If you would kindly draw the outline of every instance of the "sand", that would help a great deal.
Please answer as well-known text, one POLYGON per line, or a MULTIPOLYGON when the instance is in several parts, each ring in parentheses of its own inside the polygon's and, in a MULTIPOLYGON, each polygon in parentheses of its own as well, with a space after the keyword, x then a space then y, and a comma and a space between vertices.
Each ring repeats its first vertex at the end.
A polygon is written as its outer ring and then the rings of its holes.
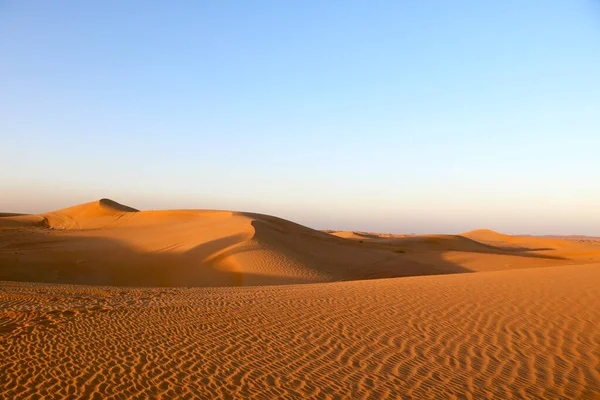
POLYGON ((212 398, 491 399, 599 399, 600 395, 600 261, 597 243, 547 238, 515 237, 484 230, 455 235, 396 235, 359 232, 320 232, 278 218, 255 214, 224 211, 139 211, 105 199, 40 215, 6 215, 0 217, 0 305, 0 398, 15 399, 44 398, 212 398))
POLYGON ((468 398, 591 399, 600 395, 600 264, 469 274, 462 274, 316 284, 243 288, 149 289, 5 283, 0 286, 0 300, 2 304, 0 360, 0 397, 15 399, 38 395, 48 398, 263 398, 387 398, 432 399, 468 398))
POLYGON ((55 283, 137 286, 192 287, 243 286, 326 282, 514 269, 600 262, 600 245, 586 245, 553 239, 515 238, 498 234, 484 233, 478 242, 477 232, 463 235, 430 235, 416 236, 321 232, 272 216, 239 212, 198 210, 140 211, 107 199, 97 201, 43 214, 0 217, 0 280, 55 283))

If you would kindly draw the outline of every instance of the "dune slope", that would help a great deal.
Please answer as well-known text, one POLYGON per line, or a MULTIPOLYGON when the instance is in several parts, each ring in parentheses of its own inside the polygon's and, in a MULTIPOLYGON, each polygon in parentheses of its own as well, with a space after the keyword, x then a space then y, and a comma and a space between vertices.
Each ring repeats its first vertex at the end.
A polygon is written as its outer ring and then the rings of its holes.
POLYGON ((243 288, 144 289, 16 283, 0 283, 0 371, 0 397, 13 399, 36 398, 300 398, 513 399, 596 399, 600 394, 600 264, 496 272, 302 285, 243 288))
POLYGON ((600 261, 600 242, 587 240, 578 242, 538 237, 521 237, 505 235, 489 230, 479 230, 456 235, 413 235, 336 231, 326 231, 334 236, 347 239, 374 248, 386 249, 404 253, 403 259, 430 265, 436 265, 442 270, 446 265, 450 271, 461 272, 455 270, 452 266, 462 268, 462 272, 480 272, 553 266, 569 264, 584 264, 600 261))
POLYGON ((105 199, 39 215, 11 216, 0 218, 0 279, 26 281, 114 285, 125 286, 225 286, 317 282, 430 274, 446 272, 434 265, 424 265, 403 259, 400 255, 379 249, 358 246, 354 243, 277 218, 258 214, 199 210, 141 211, 105 199))
POLYGON ((542 249, 482 243, 462 236, 442 235, 415 237, 371 234, 333 235, 311 229, 279 218, 257 214, 223 211, 184 210, 162 211, 140 211, 106 199, 38 215, 6 215, 0 218, 0 280, 113 285, 123 286, 241 286, 325 282, 526 268, 588 262, 600 258, 600 245, 593 248, 571 248, 566 254, 558 253, 551 248, 542 249))

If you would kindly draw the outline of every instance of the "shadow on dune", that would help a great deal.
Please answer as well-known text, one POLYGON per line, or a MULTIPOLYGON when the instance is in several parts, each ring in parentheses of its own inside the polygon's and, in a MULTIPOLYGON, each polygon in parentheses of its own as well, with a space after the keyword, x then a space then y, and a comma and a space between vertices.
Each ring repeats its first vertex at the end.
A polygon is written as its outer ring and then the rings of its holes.
POLYGON ((470 272, 466 269, 440 259, 433 263, 421 263, 403 259, 400 255, 382 249, 365 249, 352 242, 341 239, 323 240, 307 235, 308 241, 298 240, 297 235, 266 229, 256 224, 259 240, 263 246, 258 248, 242 243, 243 235, 234 235, 209 241, 183 252, 161 251, 148 252, 142 251, 114 238, 87 236, 72 236, 54 232, 50 235, 43 230, 30 230, 0 247, 0 280, 31 282, 127 286, 185 287, 207 287, 312 283, 330 281, 340 281, 470 272), (285 264, 281 274, 274 275, 249 272, 234 268, 223 270, 221 262, 226 257, 246 254, 251 257, 258 251, 285 252, 285 257, 319 270, 313 277, 286 276, 285 264), (370 265, 361 264, 360 259, 369 254, 370 265))
POLYGON ((472 239, 457 235, 449 235, 447 236, 412 236, 366 240, 363 242, 373 246, 395 248, 401 251, 419 251, 446 252, 450 251, 502 255, 509 255, 529 258, 533 258, 557 260, 569 260, 566 258, 550 254, 541 254, 532 252, 549 251, 556 250, 553 248, 515 247, 499 246, 483 243, 472 239))
MULTIPOLYGON (((461 236, 441 235, 387 237, 361 232, 358 238, 344 238, 319 231, 273 216, 252 213, 173 210, 143 212, 107 199, 95 201, 43 214, 24 216, 8 215, 0 221, 0 279, 24 281, 93 284, 124 286, 172 286, 176 287, 266 285, 339 281, 459 273, 515 267, 525 268, 532 264, 542 266, 565 259, 545 248, 512 247, 512 243, 503 243, 511 247, 502 247, 461 236), (503 257, 478 256, 477 254, 511 256, 503 257)), ((493 232, 482 231, 474 233, 494 238, 505 237, 493 232)))
POLYGON ((276 217, 264 216, 252 222, 258 240, 265 243, 268 247, 297 260, 306 265, 313 265, 328 276, 334 281, 389 278, 415 276, 473 272, 461 266, 447 261, 440 256, 433 261, 421 262, 410 259, 403 254, 392 251, 389 247, 371 246, 366 241, 362 243, 352 240, 337 237, 296 224, 290 225, 289 221, 282 220, 276 217))
POLYGON ((0 247, 0 280, 58 283, 128 286, 189 287, 205 287, 290 284, 387 278, 474 272, 469 269, 444 259, 444 253, 450 251, 510 255, 561 260, 566 259, 550 255, 525 253, 544 249, 511 248, 506 249, 484 244, 467 238, 457 237, 453 239, 414 237, 359 241, 341 238, 273 217, 263 217, 252 222, 255 232, 251 245, 243 234, 224 237, 203 243, 186 251, 177 252, 171 247, 151 252, 143 251, 117 239, 93 236, 77 236, 41 229, 30 229, 9 237, 0 247), (259 273, 245 268, 245 264, 231 265, 224 261, 229 257, 236 256, 251 263, 254 257, 263 254, 279 256, 277 268, 268 265, 259 273), (292 264, 304 267, 306 274, 293 274, 288 270, 292 264), (426 257, 419 258, 420 253, 426 253, 426 257))
POLYGON ((480 242, 473 239, 458 235, 457 237, 461 238, 463 240, 474 243, 474 244, 489 248, 493 250, 499 251, 510 252, 517 252, 550 251, 555 250, 555 248, 545 247, 516 247, 518 246, 513 247, 492 245, 487 243, 480 242))
POLYGON ((0 249, 0 279, 7 280, 59 283, 113 285, 120 286, 209 286, 206 282, 214 282, 218 286, 233 284, 228 275, 210 268, 195 268, 197 263, 184 253, 180 254, 161 252, 142 252, 118 240, 112 238, 58 235, 47 235, 42 232, 28 232, 28 237, 0 249))

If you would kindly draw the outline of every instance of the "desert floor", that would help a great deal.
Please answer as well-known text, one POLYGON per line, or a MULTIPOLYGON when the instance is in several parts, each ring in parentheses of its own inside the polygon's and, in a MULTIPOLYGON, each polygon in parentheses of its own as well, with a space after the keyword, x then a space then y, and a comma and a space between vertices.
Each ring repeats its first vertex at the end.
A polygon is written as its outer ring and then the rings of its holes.
POLYGON ((600 399, 600 245, 595 239, 512 237, 483 229, 458 235, 398 235, 357 232, 320 232, 271 216, 223 211, 139 211, 105 199, 39 215, 1 214, 0 223, 0 301, 0 398, 14 399, 27 398, 387 398, 432 399, 471 398, 600 399))

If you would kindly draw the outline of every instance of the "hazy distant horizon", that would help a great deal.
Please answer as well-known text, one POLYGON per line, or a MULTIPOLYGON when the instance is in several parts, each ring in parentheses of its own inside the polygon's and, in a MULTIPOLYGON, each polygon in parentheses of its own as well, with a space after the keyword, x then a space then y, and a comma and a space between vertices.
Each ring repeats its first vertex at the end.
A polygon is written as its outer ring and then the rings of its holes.
POLYGON ((0 212, 44 212, 106 197, 140 209, 181 208, 229 209, 270 214, 319 229, 412 233, 456 233, 485 227, 508 234, 600 235, 600 198, 598 150, 600 146, 600 23, 600 7, 593 1, 550 2, 535 0, 527 2, 439 2, 428 4, 401 2, 351 3, 339 1, 317 2, 190 3, 180 8, 165 4, 148 7, 145 2, 109 3, 60 2, 56 3, 5 2, 0 13, 0 80, 0 137, 3 152, 0 158, 0 212))
MULTIPOLYGON (((570 232, 565 230, 553 231, 517 231, 505 230, 501 227, 482 225, 468 225, 454 217, 456 227, 452 226, 453 219, 448 220, 448 229, 436 230, 434 226, 426 225, 427 219, 418 220, 418 215, 409 216, 408 214, 403 217, 408 223, 396 226, 382 219, 365 218, 360 215, 346 215, 342 224, 336 224, 335 220, 324 215, 311 220, 310 211, 306 209, 303 214, 297 219, 298 210, 291 211, 275 206, 270 209, 277 211, 270 211, 268 207, 257 206, 253 208, 247 209, 236 207, 236 201, 232 200, 223 203, 227 207, 218 207, 219 202, 210 201, 206 202, 200 201, 196 204, 191 202, 173 201, 173 206, 169 205, 168 201, 153 201, 149 199, 141 199, 129 202, 118 196, 109 197, 101 196, 101 197, 80 199, 75 202, 50 201, 47 207, 34 206, 30 201, 25 200, 14 208, 1 208, 0 212, 32 214, 49 212, 105 198, 109 198, 127 206, 142 210, 201 209, 260 213, 286 219, 319 230, 356 231, 401 234, 456 234, 479 229, 490 229, 505 234, 543 236, 578 236, 597 237, 593 230, 586 232, 570 232), (385 229, 378 229, 381 225, 385 229), (333 222, 328 225, 326 221, 333 222)), ((433 224, 439 226, 439 222, 433 224)))

